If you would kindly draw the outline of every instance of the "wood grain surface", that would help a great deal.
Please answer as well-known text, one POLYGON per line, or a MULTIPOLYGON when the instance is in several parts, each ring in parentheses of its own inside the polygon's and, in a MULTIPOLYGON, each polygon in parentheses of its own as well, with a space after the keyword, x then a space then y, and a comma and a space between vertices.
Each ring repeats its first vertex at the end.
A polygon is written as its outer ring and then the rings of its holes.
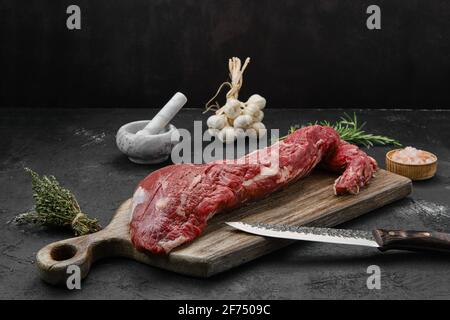
POLYGON ((117 211, 111 222, 105 229, 93 234, 52 243, 40 250, 37 255, 37 264, 41 277, 47 282, 54 284, 64 284, 68 276, 67 269, 69 265, 79 265, 82 277, 86 277, 93 262, 104 257, 127 257, 153 266, 196 277, 208 277, 237 266, 292 243, 292 241, 266 238, 248 234, 235 230, 223 223, 227 221, 261 222, 278 224, 332 227, 411 194, 412 187, 410 179, 380 169, 369 186, 362 189, 358 195, 334 196, 332 187, 335 176, 318 170, 310 176, 264 199, 233 211, 216 215, 208 223, 207 227, 197 239, 174 250, 168 255, 156 255, 137 251, 131 243, 129 233, 130 209, 131 199, 124 202, 117 211))

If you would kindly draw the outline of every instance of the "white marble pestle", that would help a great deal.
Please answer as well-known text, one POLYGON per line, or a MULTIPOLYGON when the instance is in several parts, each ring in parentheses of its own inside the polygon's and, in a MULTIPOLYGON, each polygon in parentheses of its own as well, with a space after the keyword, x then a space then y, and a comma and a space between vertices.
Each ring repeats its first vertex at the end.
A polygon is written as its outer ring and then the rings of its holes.
POLYGON ((151 164, 163 162, 168 159, 173 147, 178 141, 178 131, 170 122, 173 118, 187 102, 187 97, 178 91, 157 114, 152 120, 144 120, 128 123, 122 126, 118 131, 116 137, 116 144, 120 151, 127 155, 129 159, 133 162, 141 164, 151 164))
POLYGON ((145 127, 145 128, 137 132, 136 134, 141 135, 152 135, 160 133, 170 122, 173 118, 187 102, 187 99, 185 95, 179 92, 177 92, 166 104, 157 114, 145 127))

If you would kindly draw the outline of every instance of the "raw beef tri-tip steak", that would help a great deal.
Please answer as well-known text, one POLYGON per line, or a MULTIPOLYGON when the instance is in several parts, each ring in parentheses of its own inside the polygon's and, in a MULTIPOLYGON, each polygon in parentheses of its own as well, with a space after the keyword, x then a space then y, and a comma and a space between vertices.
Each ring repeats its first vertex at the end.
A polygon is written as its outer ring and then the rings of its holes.
POLYGON ((343 173, 336 181, 334 187, 336 195, 348 193, 356 194, 370 179, 377 168, 375 160, 355 146, 343 141, 334 129, 325 126, 313 125, 298 130, 286 138, 265 149, 255 151, 238 160, 218 161, 206 164, 179 164, 168 166, 152 173, 140 182, 133 196, 132 215, 130 226, 132 243, 140 250, 148 250, 154 253, 167 253, 174 248, 199 236, 206 225, 207 220, 217 213, 241 206, 245 202, 257 200, 309 174, 319 163, 329 170, 343 173))

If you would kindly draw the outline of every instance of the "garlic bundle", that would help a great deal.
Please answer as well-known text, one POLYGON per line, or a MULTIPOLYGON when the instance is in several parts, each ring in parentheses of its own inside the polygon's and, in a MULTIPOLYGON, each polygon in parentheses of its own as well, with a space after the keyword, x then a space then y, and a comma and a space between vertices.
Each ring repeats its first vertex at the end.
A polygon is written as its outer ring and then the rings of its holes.
POLYGON ((209 117, 207 121, 207 125, 210 133, 225 143, 231 143, 235 141, 237 137, 249 136, 252 137, 262 136, 266 134, 266 130, 262 121, 264 117, 264 112, 262 111, 265 107, 266 103, 266 99, 257 93, 253 95, 245 102, 238 101, 238 94, 243 82, 243 73, 251 59, 247 57, 241 69, 241 60, 235 57, 229 60, 229 66, 231 82, 226 82, 222 84, 216 94, 206 105, 206 112, 210 110, 215 110, 215 114, 209 117), (221 107, 217 102, 211 105, 213 101, 217 97, 223 86, 231 87, 226 96, 227 100, 224 106, 221 107))

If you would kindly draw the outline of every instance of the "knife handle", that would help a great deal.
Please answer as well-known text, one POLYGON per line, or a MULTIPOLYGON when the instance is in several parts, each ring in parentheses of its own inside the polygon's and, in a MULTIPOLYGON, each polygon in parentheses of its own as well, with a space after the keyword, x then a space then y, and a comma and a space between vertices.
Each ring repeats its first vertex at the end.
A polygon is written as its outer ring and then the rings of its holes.
POLYGON ((380 245, 379 250, 384 251, 394 249, 414 251, 431 251, 450 252, 450 234, 430 231, 416 231, 390 230, 379 229, 372 231, 376 241, 380 245))

